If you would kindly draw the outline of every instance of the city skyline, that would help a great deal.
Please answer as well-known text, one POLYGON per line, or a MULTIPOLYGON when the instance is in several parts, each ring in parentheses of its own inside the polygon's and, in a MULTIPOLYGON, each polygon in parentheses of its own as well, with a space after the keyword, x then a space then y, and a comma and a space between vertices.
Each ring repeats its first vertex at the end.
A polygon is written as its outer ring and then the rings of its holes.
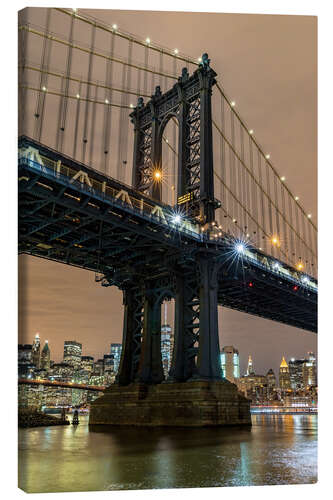
MULTIPOLYGON (((237 346, 229 345, 238 352, 240 372, 240 378, 247 375, 248 360, 250 356, 252 360, 253 372, 259 374, 266 375, 269 370, 273 370, 274 374, 278 375, 281 364, 281 358, 285 358, 288 363, 291 361, 296 361, 305 359, 308 354, 313 352, 317 358, 317 350, 307 350, 298 354, 293 353, 289 355, 282 354, 278 363, 277 366, 271 366, 266 369, 256 369, 256 358, 258 353, 253 349, 247 356, 238 349, 237 346)), ((52 345, 46 337, 42 333, 38 331, 26 342, 19 342, 19 345, 33 345, 33 341, 38 334, 41 348, 40 353, 46 342, 49 347, 51 354, 50 361, 56 363, 60 363, 64 361, 64 345, 69 341, 62 337, 62 354, 57 355, 56 357, 52 355, 53 350, 52 345)), ((94 355, 85 348, 84 344, 82 344, 82 351, 81 356, 82 358, 89 357, 93 358, 93 361, 96 362, 103 359, 103 356, 111 354, 110 346, 119 344, 117 341, 113 341, 108 344, 108 349, 95 355, 94 355)), ((224 345, 220 345, 221 355, 224 348, 229 346, 224 345)), ((173 337, 173 332, 171 328, 171 340, 173 337)), ((76 338, 73 342, 77 342, 76 338)), ((172 350, 170 355, 172 358, 172 350)), ((165 325, 169 326, 168 323, 165 325)))

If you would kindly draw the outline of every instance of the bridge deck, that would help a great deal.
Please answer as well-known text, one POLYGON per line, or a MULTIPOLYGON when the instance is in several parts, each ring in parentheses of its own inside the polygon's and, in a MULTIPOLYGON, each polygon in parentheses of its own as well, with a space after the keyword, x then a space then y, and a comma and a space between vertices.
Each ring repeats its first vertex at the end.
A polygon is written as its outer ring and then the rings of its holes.
POLYGON ((219 274, 219 303, 224 306, 315 332, 317 331, 317 281, 250 247, 241 255, 236 255, 234 250, 235 240, 224 234, 221 238, 208 238, 194 222, 182 216, 180 221, 176 220, 174 208, 146 197, 142 193, 27 138, 20 138, 19 172, 19 252, 29 254, 94 271, 103 274, 112 275, 112 285, 121 286, 126 280, 126 274, 131 267, 141 268, 143 275, 157 276, 168 272, 173 258, 184 254, 189 258, 201 248, 210 248, 216 259, 221 260, 221 270, 219 274))

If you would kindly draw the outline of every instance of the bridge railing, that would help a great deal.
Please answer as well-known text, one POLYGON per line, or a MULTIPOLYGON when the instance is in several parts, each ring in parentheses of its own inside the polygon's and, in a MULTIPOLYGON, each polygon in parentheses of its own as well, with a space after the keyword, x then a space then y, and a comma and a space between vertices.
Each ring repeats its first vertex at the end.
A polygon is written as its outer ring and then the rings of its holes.
POLYGON ((162 207, 153 203, 148 203, 142 198, 138 199, 131 195, 125 190, 119 190, 91 178, 83 177, 80 179, 75 177, 79 172, 64 165, 60 165, 46 157, 39 155, 40 161, 31 160, 31 157, 21 154, 19 157, 19 165, 24 165, 36 171, 40 171, 49 178, 54 178, 60 180, 70 187, 74 187, 81 191, 99 198, 102 200, 107 200, 113 204, 121 207, 127 211, 139 214, 147 220, 153 220, 168 226, 171 230, 186 234, 197 239, 204 240, 204 235, 200 233, 199 227, 193 224, 182 214, 178 213, 170 206, 162 207))

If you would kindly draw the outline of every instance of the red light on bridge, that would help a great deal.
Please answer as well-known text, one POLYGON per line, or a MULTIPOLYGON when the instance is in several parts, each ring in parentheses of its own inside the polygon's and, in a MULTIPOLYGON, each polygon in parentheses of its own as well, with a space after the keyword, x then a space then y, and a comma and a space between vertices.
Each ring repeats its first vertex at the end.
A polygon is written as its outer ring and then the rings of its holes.
POLYGON ((249 282, 249 287, 253 287, 253 282, 249 282))
POLYGON ((293 288, 294 291, 297 291, 298 290, 298 286, 296 284, 293 288))

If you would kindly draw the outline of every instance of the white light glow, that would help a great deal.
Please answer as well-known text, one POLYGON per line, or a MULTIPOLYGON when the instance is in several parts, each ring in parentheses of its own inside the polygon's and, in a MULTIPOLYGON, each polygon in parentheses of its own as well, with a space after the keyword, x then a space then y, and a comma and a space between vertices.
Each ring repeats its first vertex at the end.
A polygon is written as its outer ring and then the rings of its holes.
POLYGON ((254 133, 253 129, 250 129, 249 132, 250 136, 251 135, 254 133))
POLYGON ((76 94, 76 98, 79 99, 80 99, 80 95, 78 94, 76 94))
POLYGON ((114 30, 117 30, 118 27, 117 24, 113 24, 112 27, 114 30))
POLYGON ((44 86, 43 85, 42 89, 44 92, 48 89, 44 86))
POLYGON ((245 249, 245 245, 242 243, 237 243, 235 248, 238 254, 239 253, 244 253, 245 249))
POLYGON ((281 181, 285 181, 286 179, 285 175, 284 177, 283 175, 281 178, 281 181))
POLYGON ((310 218, 312 217, 312 214, 308 214, 307 217, 310 218))
POLYGON ((233 108, 236 104, 235 101, 231 101, 231 103, 230 103, 233 108))
POLYGON ((174 49, 174 53, 177 54, 179 53, 179 51, 176 47, 176 49, 174 49))
POLYGON ((266 154, 265 158, 268 159, 270 159, 270 154, 266 154))
POLYGON ((145 40, 147 44, 150 44, 151 42, 150 38, 148 37, 147 36, 146 40, 145 40))
POLYGON ((134 108, 134 106, 131 102, 130 107, 130 108, 134 108))
POLYGON ((105 103, 108 104, 109 104, 109 100, 107 99, 105 99, 105 103))
POLYGON ((298 201, 299 199, 299 197, 297 196, 295 196, 295 200, 298 201))
POLYGON ((180 224, 182 219, 180 215, 178 214, 174 215, 172 218, 172 222, 176 224, 180 224))

